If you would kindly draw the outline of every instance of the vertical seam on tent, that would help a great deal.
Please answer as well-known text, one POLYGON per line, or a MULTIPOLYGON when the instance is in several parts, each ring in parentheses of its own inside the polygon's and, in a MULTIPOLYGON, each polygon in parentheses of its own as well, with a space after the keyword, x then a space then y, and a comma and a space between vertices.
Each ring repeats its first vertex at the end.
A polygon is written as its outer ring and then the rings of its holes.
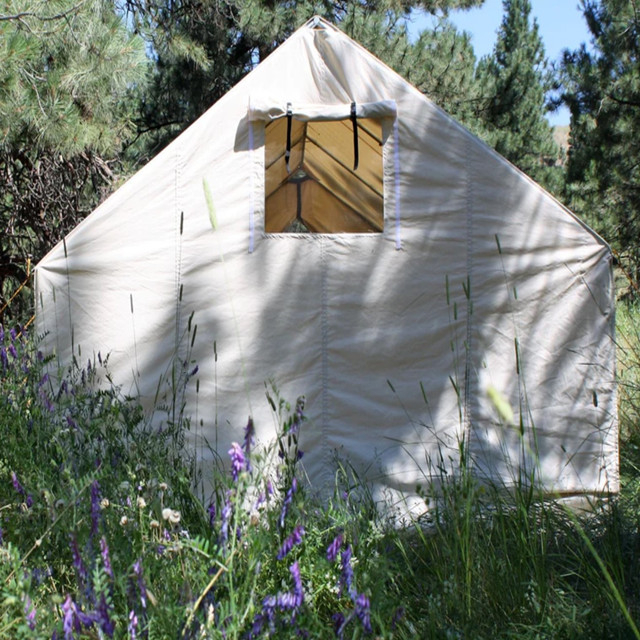
POLYGON ((175 159, 174 184, 174 204, 175 226, 175 295, 176 304, 175 321, 175 350, 174 357, 178 357, 180 340, 181 310, 180 289, 182 252, 181 219, 180 200, 179 196, 181 172, 181 160, 179 148, 177 149, 175 159))
POLYGON ((395 222, 395 238, 396 250, 400 250, 402 247, 400 230, 401 232, 400 219, 400 166, 399 143, 399 126, 398 124, 399 118, 396 112, 393 126, 394 148, 393 154, 394 160, 394 200, 395 222))
POLYGON ((466 288, 467 306, 466 329, 465 366, 464 425, 467 451, 470 443, 472 427, 471 410, 472 403, 471 380, 472 358, 472 315, 473 311, 472 294, 473 248, 473 178, 473 167, 470 155, 470 142, 467 138, 465 160, 466 168, 466 265, 467 279, 466 288))
MULTIPOLYGON (((615 347, 617 343, 616 328, 616 305, 612 302, 615 298, 609 293, 609 308, 611 312, 609 315, 609 334, 613 341, 613 345, 612 370, 611 369, 613 388, 612 392, 613 420, 613 444, 614 454, 612 463, 614 467, 612 472, 614 477, 612 490, 618 492, 620 489, 620 466, 618 461, 620 460, 620 441, 618 437, 619 429, 619 417, 616 408, 618 405, 618 397, 616 380, 617 362, 617 353, 615 347)), ((607 261, 609 266, 608 270, 609 278, 609 291, 615 291, 615 277, 613 263, 613 255, 609 249, 607 261)), ((608 466, 607 468, 607 477, 609 477, 608 466)), ((607 431, 611 432, 611 428, 607 431)))
POLYGON ((321 364, 322 372, 321 370, 322 418, 321 424, 322 432, 322 447, 323 453, 325 474, 329 474, 330 456, 328 437, 328 414, 329 410, 328 387, 328 302, 327 279, 327 265, 325 249, 325 240, 320 236, 321 293, 321 347, 322 351, 321 364))
POLYGON ((255 204, 254 200, 255 196, 254 190, 255 188, 255 178, 254 173, 255 169, 254 164, 254 140, 253 123, 249 120, 248 125, 249 162, 250 170, 250 192, 249 215, 249 253, 253 253, 254 249, 255 223, 255 204))

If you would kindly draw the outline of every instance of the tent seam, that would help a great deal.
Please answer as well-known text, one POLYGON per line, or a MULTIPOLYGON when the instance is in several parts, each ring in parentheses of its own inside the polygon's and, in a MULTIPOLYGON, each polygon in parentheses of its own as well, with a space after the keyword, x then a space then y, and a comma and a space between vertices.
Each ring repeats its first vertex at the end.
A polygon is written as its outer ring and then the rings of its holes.
POLYGON ((180 340, 181 310, 180 290, 181 282, 182 240, 181 217, 179 191, 180 191, 181 161, 179 148, 176 149, 174 179, 174 205, 175 227, 175 263, 174 278, 176 307, 175 326, 175 356, 178 356, 180 340))
POLYGON ((474 249, 473 238, 473 181, 472 177, 473 167, 471 159, 469 139, 467 137, 465 158, 466 170, 466 254, 467 289, 466 293, 467 301, 466 328, 465 363, 464 419, 464 434, 467 445, 469 447, 472 431, 471 407, 472 403, 471 385, 472 353, 472 315, 473 311, 472 292, 473 253, 474 249))
POLYGON ((393 134, 394 140, 393 153, 394 175, 394 201, 395 235, 395 242, 396 250, 402 249, 401 232, 401 220, 400 197, 400 162, 399 139, 399 116, 397 113, 393 125, 393 134))
MULTIPOLYGON (((321 363, 321 391, 322 419, 321 423, 322 435, 322 456, 325 462, 324 467, 325 475, 329 474, 330 462, 330 455, 328 437, 328 415, 329 411, 328 388, 328 312, 327 267, 325 247, 325 242, 324 238, 320 237, 321 295, 321 348, 322 352, 321 363)), ((328 485, 329 478, 327 477, 326 481, 328 485)))
POLYGON ((254 138, 253 123, 248 120, 248 133, 250 177, 249 227, 249 253, 253 253, 254 249, 255 225, 255 193, 254 176, 255 172, 254 161, 254 138))

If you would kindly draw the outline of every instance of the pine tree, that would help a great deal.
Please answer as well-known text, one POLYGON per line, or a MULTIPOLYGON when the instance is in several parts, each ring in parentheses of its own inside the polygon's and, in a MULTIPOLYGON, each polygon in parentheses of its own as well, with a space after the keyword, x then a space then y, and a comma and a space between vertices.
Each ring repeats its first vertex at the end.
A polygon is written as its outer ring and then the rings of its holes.
POLYGON ((583 0, 583 10, 592 38, 591 51, 585 45, 575 52, 565 52, 562 64, 564 92, 562 97, 571 110, 571 129, 567 194, 571 206, 591 223, 616 248, 620 262, 637 287, 640 280, 640 8, 636 0, 583 0))
POLYGON ((0 239, 0 298, 12 291, 24 276, 27 256, 38 259, 95 205, 100 188, 113 180, 112 160, 116 158, 124 139, 134 134, 131 119, 131 106, 127 100, 131 86, 143 78, 146 60, 142 41, 130 34, 108 0, 55 0, 9 0, 2 3, 0 18, 0 221, 2 228, 0 239))
POLYGON ((530 19, 531 7, 530 0, 503 0, 504 14, 493 53, 479 62, 476 75, 482 96, 480 102, 478 132, 487 142, 519 168, 552 191, 559 191, 561 171, 556 165, 559 158, 559 149, 554 141, 552 129, 545 117, 546 107, 546 93, 551 87, 551 78, 547 68, 543 44, 539 34, 537 22, 530 19))
POLYGON ((145 107, 139 122, 140 131, 146 136, 146 148, 138 151, 151 156, 200 115, 304 22, 317 14, 330 20, 441 104, 457 113, 463 110, 461 96, 467 96, 475 62, 467 36, 457 33, 451 24, 443 19, 438 28, 424 35, 415 43, 411 42, 407 28, 407 20, 412 9, 419 8, 445 16, 448 10, 480 5, 485 0, 424 0, 417 2, 402 0, 370 0, 362 2, 302 0, 297 2, 285 0, 237 0, 230 2, 215 0, 124 0, 124 8, 135 27, 148 41, 155 63, 152 75, 152 87, 145 97, 145 107))

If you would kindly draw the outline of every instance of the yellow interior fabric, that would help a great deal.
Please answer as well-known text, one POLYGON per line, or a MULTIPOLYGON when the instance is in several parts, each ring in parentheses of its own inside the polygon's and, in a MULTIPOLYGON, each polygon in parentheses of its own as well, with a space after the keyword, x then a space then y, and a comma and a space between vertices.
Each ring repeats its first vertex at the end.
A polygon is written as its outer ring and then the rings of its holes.
POLYGON ((374 233, 383 231, 383 183, 381 127, 378 121, 371 119, 358 119, 358 167, 354 170, 354 144, 351 120, 302 122, 293 119, 291 129, 291 147, 289 171, 286 166, 285 155, 287 135, 287 118, 282 118, 267 124, 265 132, 265 231, 271 233, 308 231, 314 233, 374 233))

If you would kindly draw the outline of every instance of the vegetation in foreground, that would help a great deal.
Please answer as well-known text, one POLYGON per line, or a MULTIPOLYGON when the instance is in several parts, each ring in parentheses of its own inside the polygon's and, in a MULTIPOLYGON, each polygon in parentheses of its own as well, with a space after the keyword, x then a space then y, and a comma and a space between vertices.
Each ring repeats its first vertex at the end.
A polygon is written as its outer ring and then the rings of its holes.
MULTIPOLYGON (((244 440, 229 451, 228 471, 214 477, 215 499, 206 506, 193 495, 193 465, 184 444, 183 424, 167 422, 163 431, 147 427, 140 408, 113 388, 98 387, 106 365, 99 356, 55 383, 47 374, 33 342, 16 330, 0 331, 0 437, 3 444, 0 454, 0 638, 358 638, 582 638, 640 637, 635 621, 640 611, 640 557, 637 429, 626 429, 625 490, 620 497, 580 518, 553 501, 541 501, 527 486, 508 499, 496 489, 478 485, 469 472, 447 480, 427 522, 413 522, 401 529, 384 519, 361 483, 338 464, 334 497, 322 505, 309 496, 301 481, 297 433, 304 428, 304 403, 300 399, 293 408, 272 393, 272 401, 281 418, 281 430, 272 446, 259 450, 253 442, 251 421, 244 430, 244 440)), ((633 406, 635 373, 629 357, 622 381, 626 405, 633 406)), ((633 353, 631 338, 621 350, 624 358, 633 353)))

